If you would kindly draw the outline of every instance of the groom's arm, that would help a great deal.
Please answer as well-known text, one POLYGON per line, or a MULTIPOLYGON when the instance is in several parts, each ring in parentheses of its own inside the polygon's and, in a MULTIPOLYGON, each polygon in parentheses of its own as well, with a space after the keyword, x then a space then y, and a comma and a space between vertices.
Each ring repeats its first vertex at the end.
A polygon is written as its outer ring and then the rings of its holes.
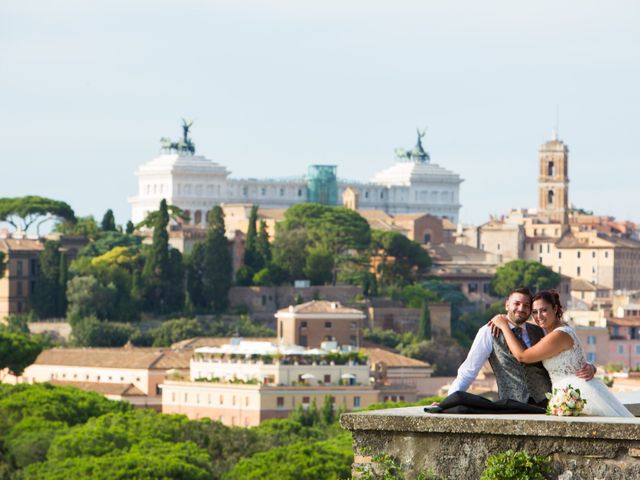
POLYGON ((458 370, 458 375, 451 385, 448 392, 449 395, 457 391, 466 391, 476 378, 480 370, 491 354, 493 347, 491 332, 488 327, 485 325, 479 329, 467 357, 458 370))

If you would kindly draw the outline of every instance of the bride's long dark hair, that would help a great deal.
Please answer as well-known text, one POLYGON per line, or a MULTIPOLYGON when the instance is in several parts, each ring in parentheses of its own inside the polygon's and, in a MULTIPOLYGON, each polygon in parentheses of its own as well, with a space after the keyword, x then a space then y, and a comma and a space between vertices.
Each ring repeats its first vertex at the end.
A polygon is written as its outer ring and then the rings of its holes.
POLYGON ((545 290, 537 293, 533 296, 532 300, 532 304, 537 300, 542 300, 556 308, 556 315, 558 319, 561 319, 563 315, 563 308, 561 304, 559 295, 556 290, 545 290))

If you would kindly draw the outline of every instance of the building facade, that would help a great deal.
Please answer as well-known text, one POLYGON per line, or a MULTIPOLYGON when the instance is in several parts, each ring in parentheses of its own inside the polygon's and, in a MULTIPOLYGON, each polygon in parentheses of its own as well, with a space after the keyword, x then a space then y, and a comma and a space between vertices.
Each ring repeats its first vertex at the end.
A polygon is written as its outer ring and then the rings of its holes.
MULTIPOLYGON (((337 205, 348 188, 357 195, 359 209, 379 209, 391 214, 412 213, 428 213, 457 223, 460 209, 459 187, 462 180, 459 175, 432 163, 421 142, 422 133, 415 148, 409 152, 396 150, 396 163, 389 168, 376 174, 370 182, 352 182, 337 178, 336 166, 326 165, 311 165, 306 176, 278 179, 230 179, 230 171, 224 166, 195 153, 195 148, 185 149, 176 144, 164 149, 158 157, 140 166, 136 172, 138 179, 138 192, 128 199, 132 210, 131 217, 134 224, 143 220, 148 212, 156 210, 163 197, 170 204, 178 206, 189 214, 191 225, 206 225, 207 212, 216 204, 257 204, 264 208, 287 208, 298 203, 313 202, 337 205)), ((188 128, 185 134, 185 143, 193 144, 188 138, 188 128)))
POLYGON ((334 341, 341 345, 360 346, 362 342, 362 330, 366 315, 360 310, 343 306, 336 301, 313 300, 299 305, 292 305, 278 311, 275 315, 277 323, 277 333, 279 341, 285 344, 292 344, 311 347, 319 347, 324 341, 334 341))
MULTIPOLYGON (((474 231, 468 230, 460 242, 469 244, 476 238, 478 248, 499 256, 501 262, 519 259, 538 261, 558 273, 593 285, 596 298, 583 303, 592 305, 605 303, 606 290, 640 290, 640 244, 630 222, 614 222, 610 217, 598 217, 579 213, 574 215, 569 207, 568 147, 554 134, 553 138, 539 147, 538 209, 513 209, 504 217, 494 218, 474 231)), ((578 296, 583 298, 574 298, 576 304, 590 296, 582 285, 578 296)))
POLYGON ((28 366, 19 380, 26 383, 41 383, 48 382, 56 384, 74 386, 81 389, 95 391, 113 399, 128 401, 136 406, 161 409, 161 398, 159 385, 163 383, 168 373, 188 375, 191 352, 178 352, 167 349, 147 348, 126 348, 57 348, 44 350, 32 365, 28 366))
POLYGON ((21 314, 29 311, 29 297, 33 293, 39 270, 39 256, 43 249, 43 244, 38 240, 19 238, 0 239, 0 249, 5 255, 5 272, 0 281, 0 321, 10 314, 21 314))
POLYGON ((268 342, 255 342, 232 339, 231 343, 217 347, 203 347, 195 349, 190 366, 191 375, 188 381, 166 381, 162 386, 162 413, 180 413, 192 418, 208 417, 230 426, 255 426, 268 419, 285 418, 298 407, 307 408, 315 404, 319 408, 328 397, 337 409, 352 410, 367 406, 378 401, 379 393, 370 382, 368 360, 356 352, 345 352, 332 346, 325 349, 309 349, 295 345, 278 345, 268 342))

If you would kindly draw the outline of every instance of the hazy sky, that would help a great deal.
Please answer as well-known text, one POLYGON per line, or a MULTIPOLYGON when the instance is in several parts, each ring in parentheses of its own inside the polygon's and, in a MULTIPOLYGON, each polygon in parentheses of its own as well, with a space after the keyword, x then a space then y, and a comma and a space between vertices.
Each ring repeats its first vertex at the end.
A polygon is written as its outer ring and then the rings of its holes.
POLYGON ((198 152, 228 167, 234 177, 300 176, 313 163, 336 164, 341 178, 365 180, 394 162, 393 148, 414 146, 416 127, 428 127, 425 143, 433 162, 460 174, 465 180, 461 187, 461 222, 480 223, 513 207, 536 207, 537 147, 551 136, 559 104, 559 135, 570 147, 570 201, 583 208, 640 222, 637 186, 640 175, 640 1, 345 1, 58 1, 0 0, 0 135, 2 166, 1 196, 36 194, 68 201, 78 214, 100 217, 108 207, 114 209, 118 223, 125 223, 131 214, 127 198, 136 192, 135 168, 158 154, 160 136, 179 137, 181 117, 195 119, 192 134, 198 152))

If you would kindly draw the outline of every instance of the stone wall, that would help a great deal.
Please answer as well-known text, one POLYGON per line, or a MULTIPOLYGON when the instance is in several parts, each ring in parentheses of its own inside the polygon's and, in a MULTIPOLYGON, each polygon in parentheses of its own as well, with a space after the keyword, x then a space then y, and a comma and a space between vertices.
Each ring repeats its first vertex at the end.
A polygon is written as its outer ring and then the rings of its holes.
MULTIPOLYGON (((368 324, 369 328, 379 328, 387 330, 393 330, 399 333, 411 332, 415 334, 418 330, 420 318, 422 312, 420 308, 409 308, 398 306, 370 306, 367 311, 368 315, 368 324)), ((433 336, 450 336, 451 332, 451 303, 428 303, 429 308, 432 333, 433 336)))
POLYGON ((429 471, 440 478, 472 480, 481 476, 487 456, 510 450, 551 457, 555 477, 564 480, 600 479, 619 480, 640 478, 640 419, 601 417, 553 417, 542 415, 478 415, 432 414, 424 413, 423 407, 404 408, 345 414, 341 416, 341 425, 352 432, 354 449, 354 475, 363 470, 377 470, 372 458, 379 454, 389 454, 397 460, 407 479, 413 479, 421 472, 429 471))
POLYGON ((292 286, 264 287, 231 287, 229 295, 231 307, 246 307, 252 318, 275 325, 274 313, 278 310, 293 305, 313 300, 322 300, 335 301, 347 305, 352 303, 357 294, 362 294, 362 287, 347 285, 332 286, 314 286, 306 288, 296 288, 292 286))

